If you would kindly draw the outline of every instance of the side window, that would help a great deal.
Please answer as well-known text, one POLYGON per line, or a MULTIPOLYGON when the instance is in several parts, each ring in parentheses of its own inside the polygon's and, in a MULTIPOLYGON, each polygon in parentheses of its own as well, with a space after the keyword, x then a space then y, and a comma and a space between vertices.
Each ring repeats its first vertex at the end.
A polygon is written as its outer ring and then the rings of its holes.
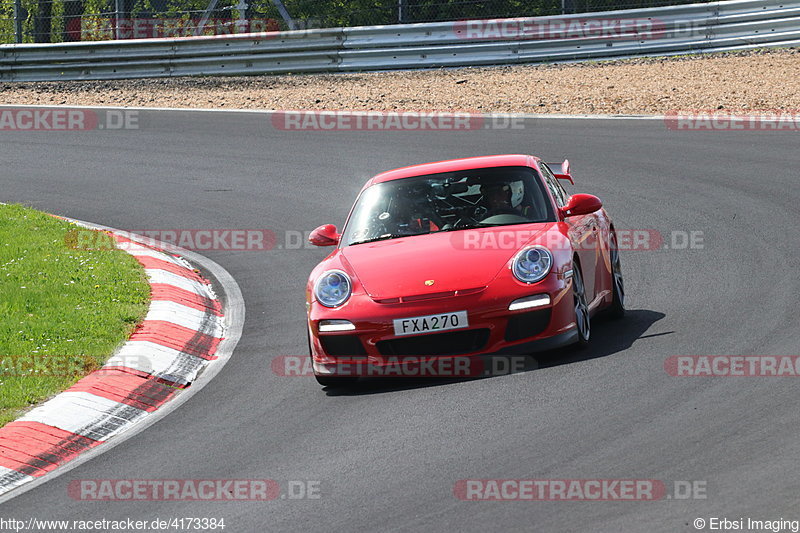
POLYGON ((548 187, 556 200, 557 205, 563 208, 566 204, 568 196, 566 192, 546 164, 540 162, 540 167, 548 187))
POLYGON ((565 206, 570 196, 564 188, 561 181, 553 176, 554 178, 554 183, 556 187, 560 192, 563 199, 565 206))

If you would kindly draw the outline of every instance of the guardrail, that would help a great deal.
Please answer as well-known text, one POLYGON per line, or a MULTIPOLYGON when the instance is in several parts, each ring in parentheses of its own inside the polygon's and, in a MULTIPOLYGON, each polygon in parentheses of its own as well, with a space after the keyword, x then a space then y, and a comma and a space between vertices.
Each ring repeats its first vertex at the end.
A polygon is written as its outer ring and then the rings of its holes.
POLYGON ((800 47, 800 0, 733 0, 676 6, 523 19, 499 19, 491 21, 465 21, 245 34, 224 36, 69 43, 0 45, 0 81, 95 80, 206 75, 239 75, 374 70, 569 61, 736 50, 761 47, 800 47), (628 21, 610 30, 612 21, 628 21))

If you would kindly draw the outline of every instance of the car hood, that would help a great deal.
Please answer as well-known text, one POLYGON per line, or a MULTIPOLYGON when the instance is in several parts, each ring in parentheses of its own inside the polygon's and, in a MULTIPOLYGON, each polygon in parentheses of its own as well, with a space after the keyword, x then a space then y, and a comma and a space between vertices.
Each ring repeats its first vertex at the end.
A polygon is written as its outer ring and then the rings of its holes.
POLYGON ((374 299, 387 299, 483 288, 491 282, 522 246, 535 240, 548 230, 554 223, 541 223, 433 233, 348 246, 341 249, 341 257, 360 282, 367 294, 374 299))

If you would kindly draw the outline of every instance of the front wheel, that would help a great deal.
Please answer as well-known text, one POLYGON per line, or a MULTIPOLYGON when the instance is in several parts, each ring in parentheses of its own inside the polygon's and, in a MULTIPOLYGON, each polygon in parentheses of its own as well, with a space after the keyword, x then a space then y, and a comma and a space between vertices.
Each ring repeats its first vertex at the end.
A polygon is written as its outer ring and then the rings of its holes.
POLYGON ((609 308, 609 316, 615 319, 623 318, 625 314, 625 298, 624 285, 621 267, 621 262, 615 234, 612 233, 610 256, 612 280, 612 302, 609 308))
POLYGON ((577 334, 577 344, 582 347, 588 345, 590 339, 591 329, 591 319, 588 304, 586 298, 584 285, 579 265, 575 264, 573 267, 573 289, 575 313, 575 318, 577 334))

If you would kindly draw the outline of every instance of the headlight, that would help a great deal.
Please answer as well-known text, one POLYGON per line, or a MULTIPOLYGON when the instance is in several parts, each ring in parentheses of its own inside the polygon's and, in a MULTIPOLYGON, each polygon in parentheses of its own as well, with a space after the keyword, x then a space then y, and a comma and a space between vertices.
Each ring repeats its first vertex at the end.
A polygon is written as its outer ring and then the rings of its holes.
POLYGON ((539 246, 534 246, 523 250, 518 253, 513 260, 512 269, 514 276, 519 280, 525 283, 534 283, 540 281, 547 276, 550 271, 553 264, 553 256, 546 248, 539 246))
POLYGON ((352 284, 350 278, 345 272, 338 270, 332 270, 324 273, 318 278, 315 284, 314 291, 315 296, 318 302, 324 306, 329 307, 336 307, 342 305, 350 297, 352 289, 352 284))

